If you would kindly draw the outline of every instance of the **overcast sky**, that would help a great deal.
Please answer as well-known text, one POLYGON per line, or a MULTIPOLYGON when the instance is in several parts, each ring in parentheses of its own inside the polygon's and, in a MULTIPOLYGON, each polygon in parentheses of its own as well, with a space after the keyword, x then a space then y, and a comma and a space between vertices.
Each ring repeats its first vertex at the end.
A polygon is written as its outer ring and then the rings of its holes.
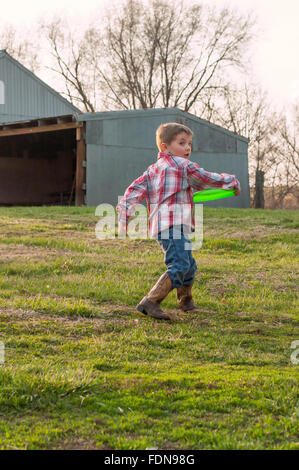
MULTIPOLYGON (((299 0, 198 0, 204 3, 214 3, 220 6, 229 5, 237 7, 242 11, 253 10, 257 16, 259 27, 262 31, 260 40, 254 52, 254 74, 263 87, 267 89, 277 104, 286 106, 299 97, 299 62, 298 58, 299 40, 299 0)), ((86 0, 85 2, 72 0, 52 0, 48 2, 41 2, 41 0, 25 0, 27 1, 3 2, 1 6, 1 21, 22 27, 31 27, 40 17, 51 18, 54 13, 71 17, 77 22, 94 18, 95 8, 101 5, 109 4, 109 0, 86 0)))

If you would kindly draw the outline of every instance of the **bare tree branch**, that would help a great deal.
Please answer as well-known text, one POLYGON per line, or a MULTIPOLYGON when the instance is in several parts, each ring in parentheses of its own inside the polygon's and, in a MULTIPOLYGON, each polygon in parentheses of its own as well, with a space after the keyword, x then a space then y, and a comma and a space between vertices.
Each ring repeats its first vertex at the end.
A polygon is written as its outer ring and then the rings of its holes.
POLYGON ((15 29, 12 25, 6 25, 0 33, 0 50, 2 49, 6 50, 9 54, 24 65, 35 74, 40 68, 39 61, 39 53, 37 45, 35 40, 30 39, 34 34, 32 30, 30 32, 30 36, 28 31, 24 31, 20 32, 15 29))
POLYGON ((197 102, 203 90, 210 85, 216 72, 223 67, 242 67, 242 55, 251 39, 254 22, 250 15, 245 18, 227 8, 218 11, 207 8, 199 3, 186 6, 182 0, 174 4, 168 0, 155 0, 149 3, 144 0, 125 0, 115 15, 115 11, 107 18, 108 26, 104 40, 106 49, 108 80, 124 102, 133 104, 134 108, 146 108, 158 105, 166 107, 182 105, 186 111, 190 110, 197 102))

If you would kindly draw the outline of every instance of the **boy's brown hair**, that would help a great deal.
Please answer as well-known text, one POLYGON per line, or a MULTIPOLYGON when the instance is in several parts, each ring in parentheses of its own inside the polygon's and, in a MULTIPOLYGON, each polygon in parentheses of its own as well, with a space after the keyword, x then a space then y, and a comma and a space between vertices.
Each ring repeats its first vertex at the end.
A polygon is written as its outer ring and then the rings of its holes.
POLYGON ((161 124, 158 128, 156 132, 156 142, 159 150, 161 151, 161 144, 163 143, 170 144, 175 137, 179 134, 183 132, 184 132, 188 135, 193 135, 193 132, 186 126, 182 124, 177 123, 173 122, 175 123, 169 123, 161 124))

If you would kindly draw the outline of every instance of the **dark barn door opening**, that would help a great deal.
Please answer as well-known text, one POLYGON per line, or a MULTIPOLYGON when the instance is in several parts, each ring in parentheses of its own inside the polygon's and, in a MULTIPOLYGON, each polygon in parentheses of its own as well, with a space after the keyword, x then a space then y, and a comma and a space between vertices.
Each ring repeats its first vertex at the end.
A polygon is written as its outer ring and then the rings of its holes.
POLYGON ((0 205, 72 205, 76 204, 77 179, 77 146, 78 132, 77 123, 69 122, 65 124, 57 123, 48 123, 43 120, 38 122, 38 126, 32 126, 33 120, 30 127, 24 123, 13 128, 13 124, 0 127, 0 205))

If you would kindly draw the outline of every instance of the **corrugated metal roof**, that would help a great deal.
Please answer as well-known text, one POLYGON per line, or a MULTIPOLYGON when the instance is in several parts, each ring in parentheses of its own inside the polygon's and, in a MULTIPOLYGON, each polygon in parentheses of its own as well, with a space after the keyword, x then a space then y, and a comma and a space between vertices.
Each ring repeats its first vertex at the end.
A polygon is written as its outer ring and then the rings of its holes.
POLYGON ((221 133, 224 133, 236 137, 240 140, 247 142, 250 142, 247 138, 222 127, 200 118, 194 115, 176 108, 150 108, 145 110, 142 109, 138 110, 127 110, 113 111, 89 113, 83 113, 78 116, 78 121, 104 120, 137 118, 137 119, 161 115, 162 121, 160 122, 165 122, 167 115, 183 120, 185 119, 190 120, 194 123, 201 124, 221 133))
POLYGON ((69 102, 58 93, 11 56, 5 50, 0 50, 0 75, 1 89, 0 112, 0 122, 7 122, 16 121, 69 114, 77 114, 81 111, 69 102))

